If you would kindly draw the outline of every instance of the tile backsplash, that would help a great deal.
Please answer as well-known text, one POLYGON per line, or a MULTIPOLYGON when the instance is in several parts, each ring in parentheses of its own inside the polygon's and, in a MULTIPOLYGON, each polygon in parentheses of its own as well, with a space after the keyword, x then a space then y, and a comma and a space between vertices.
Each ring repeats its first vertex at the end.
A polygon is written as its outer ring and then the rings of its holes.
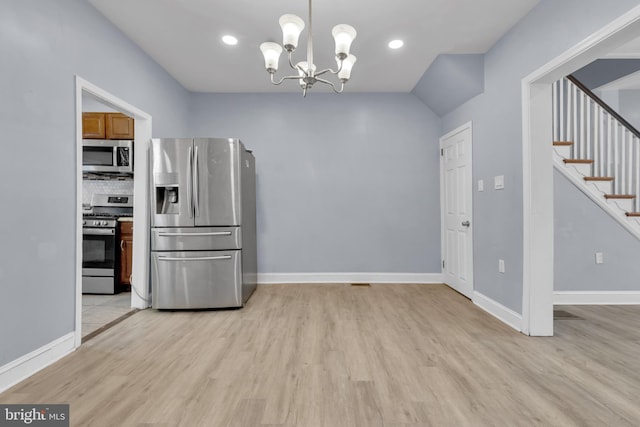
POLYGON ((91 200, 93 194, 109 194, 122 195, 133 194, 133 180, 85 180, 83 182, 83 204, 90 204, 91 200))

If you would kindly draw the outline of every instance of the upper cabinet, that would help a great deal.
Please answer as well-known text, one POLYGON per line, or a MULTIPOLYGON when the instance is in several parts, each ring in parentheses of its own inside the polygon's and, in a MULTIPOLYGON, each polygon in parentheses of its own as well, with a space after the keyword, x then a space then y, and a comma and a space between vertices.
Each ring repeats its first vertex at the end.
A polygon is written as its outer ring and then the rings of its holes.
POLYGON ((106 139, 105 113, 83 113, 83 139, 106 139))
POLYGON ((134 137, 134 119, 120 113, 106 113, 106 139, 121 139, 132 140, 134 137))
POLYGON ((109 139, 130 140, 134 140, 134 119, 120 113, 83 113, 83 139, 109 139))

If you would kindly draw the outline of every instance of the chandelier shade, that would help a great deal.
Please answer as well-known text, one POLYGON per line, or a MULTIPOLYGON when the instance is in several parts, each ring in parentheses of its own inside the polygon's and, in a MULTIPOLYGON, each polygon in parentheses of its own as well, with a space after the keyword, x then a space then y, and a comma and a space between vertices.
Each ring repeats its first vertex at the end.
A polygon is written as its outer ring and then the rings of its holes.
POLYGON ((356 57, 350 54, 351 46, 357 34, 356 30, 351 26, 346 24, 341 24, 334 26, 331 32, 335 42, 335 57, 338 68, 334 70, 329 68, 318 71, 313 59, 312 8, 312 0, 309 0, 309 17, 307 31, 307 56, 306 61, 297 62, 294 66, 292 55, 298 46, 299 38, 305 27, 305 22, 298 16, 291 14, 282 15, 278 21, 282 30, 282 46, 274 42, 265 42, 260 45, 260 49, 264 57, 265 67, 270 76, 272 85, 280 85, 286 80, 298 80, 305 97, 308 89, 318 82, 329 85, 337 93, 342 93, 346 82, 350 79, 352 69, 356 61, 356 57), (283 77, 277 82, 274 77, 279 65, 279 58, 284 48, 287 52, 289 65, 296 74, 283 77), (331 81, 321 77, 326 74, 337 75, 339 82, 339 88, 331 81))
POLYGON ((265 66, 268 71, 273 70, 273 72, 277 71, 279 63, 279 58, 282 51, 282 47, 278 44, 273 42, 264 42, 259 46, 262 52, 265 60, 265 66))
POLYGON ((280 17, 279 21, 283 34, 283 46, 288 51, 292 51, 297 48, 299 37, 305 26, 304 21, 298 16, 290 14, 285 14, 280 17))
MULTIPOLYGON (((350 78, 351 71, 357 59, 354 55, 350 54, 342 61, 342 65, 341 69, 338 74, 339 79, 344 82, 348 81, 350 78)), ((340 61, 336 56, 336 61, 340 67, 340 61)))
POLYGON ((344 58, 349 55, 350 47, 357 34, 355 29, 351 25, 341 24, 335 26, 332 30, 332 35, 335 41, 335 52, 336 56, 344 58))

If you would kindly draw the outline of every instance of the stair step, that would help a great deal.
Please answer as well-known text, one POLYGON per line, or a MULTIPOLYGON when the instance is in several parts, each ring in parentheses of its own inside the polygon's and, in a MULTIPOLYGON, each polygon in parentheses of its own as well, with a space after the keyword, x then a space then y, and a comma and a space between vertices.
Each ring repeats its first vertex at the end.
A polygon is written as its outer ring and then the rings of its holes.
POLYGON ((634 195, 626 194, 606 194, 603 196, 607 199, 633 199, 637 196, 634 195))
POLYGON ((612 181, 616 178, 612 177, 599 177, 590 176, 582 178, 586 181, 612 181))
POLYGON ((572 146, 574 143, 570 141, 554 141, 553 144, 553 146, 572 146))
POLYGON ((627 212, 624 214, 628 217, 640 217, 640 212, 627 212))
POLYGON ((594 162, 593 160, 585 159, 563 159, 563 162, 566 164, 593 164, 594 162))

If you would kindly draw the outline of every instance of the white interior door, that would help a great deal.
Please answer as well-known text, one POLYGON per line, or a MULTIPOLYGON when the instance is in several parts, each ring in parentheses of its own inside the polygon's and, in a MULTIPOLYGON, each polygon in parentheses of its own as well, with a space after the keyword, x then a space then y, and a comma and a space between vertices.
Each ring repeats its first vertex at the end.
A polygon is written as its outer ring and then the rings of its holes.
POLYGON ((472 199, 472 133, 471 122, 443 136, 440 140, 441 154, 441 174, 442 238, 443 280, 446 284, 471 299, 473 288, 472 199))

